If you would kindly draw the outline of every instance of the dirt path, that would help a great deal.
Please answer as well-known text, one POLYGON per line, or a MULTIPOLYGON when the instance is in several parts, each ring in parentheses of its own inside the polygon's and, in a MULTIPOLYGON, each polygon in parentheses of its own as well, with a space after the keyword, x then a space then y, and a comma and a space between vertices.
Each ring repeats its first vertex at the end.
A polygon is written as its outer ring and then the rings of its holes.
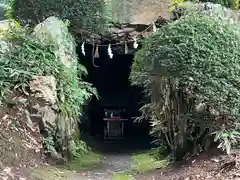
MULTIPOLYGON (((136 174, 132 174, 131 179, 126 177, 122 178, 118 178, 118 180, 205 180, 203 179, 212 180, 240 180, 240 149, 233 151, 231 155, 225 155, 221 153, 218 149, 213 148, 210 151, 203 153, 196 157, 192 157, 185 161, 180 164, 179 163, 171 167, 159 170, 154 169, 152 172, 140 171, 144 173, 136 174)), ((140 146, 136 148, 137 140, 130 140, 127 144, 123 143, 109 144, 95 144, 91 147, 96 147, 96 151, 101 149, 102 154, 104 154, 101 160, 101 166, 90 171, 78 172, 74 180, 113 180, 113 174, 117 172, 131 170, 135 163, 132 159, 134 157, 133 154, 143 150, 144 148, 140 146), (129 148, 131 149, 129 152, 129 148)), ((138 162, 142 162, 147 159, 151 158, 147 156, 140 157, 138 162)))
POLYGON ((150 149, 149 144, 150 141, 147 136, 147 138, 138 138, 128 139, 116 142, 107 142, 95 141, 91 139, 89 135, 85 135, 87 136, 82 137, 87 143, 89 147, 91 147, 94 151, 98 152, 104 156, 101 160, 100 166, 90 171, 78 172, 77 173, 76 178, 73 180, 112 180, 112 177, 114 173, 125 171, 129 170, 134 164, 134 163, 131 158, 132 158, 133 154, 138 152, 147 150, 146 151, 150 149))
MULTIPOLYGON (((219 154, 214 151, 212 152, 204 153, 197 157, 191 158, 187 161, 182 164, 179 164, 169 168, 161 170, 155 170, 149 173, 135 174, 133 175, 131 180, 205 180, 203 179, 214 180, 240 180, 240 169, 238 161, 240 161, 238 156, 240 151, 231 155, 225 155, 219 154)), ((131 159, 131 154, 110 154, 105 156, 102 160, 102 166, 91 171, 90 172, 78 173, 74 180, 112 180, 112 176, 114 172, 123 171, 129 169, 133 165, 133 161, 131 159)), ((122 180, 130 180, 123 178, 122 180)))
POLYGON ((124 171, 130 168, 133 164, 133 163, 131 159, 131 154, 126 154, 106 154, 101 160, 101 166, 97 168, 90 171, 83 172, 77 173, 77 174, 74 180, 112 180, 112 175, 117 172, 124 171))
POLYGON ((234 152, 230 155, 221 154, 218 150, 214 150, 209 152, 203 153, 197 157, 193 157, 186 161, 181 164, 176 165, 167 169, 161 170, 156 171, 135 176, 135 179, 140 180, 206 180, 204 179, 211 180, 240 180, 240 168, 239 163, 240 159, 239 157, 240 151, 238 150, 234 152))

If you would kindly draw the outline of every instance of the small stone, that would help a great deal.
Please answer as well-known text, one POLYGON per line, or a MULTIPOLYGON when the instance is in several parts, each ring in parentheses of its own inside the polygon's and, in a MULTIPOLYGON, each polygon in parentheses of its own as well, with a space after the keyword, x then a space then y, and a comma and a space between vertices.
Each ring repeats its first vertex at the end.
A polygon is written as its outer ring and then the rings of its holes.
POLYGON ((207 176, 206 179, 208 179, 212 178, 212 176, 207 176))
POLYGON ((211 161, 218 163, 220 162, 220 160, 216 158, 212 158, 211 161))
POLYGON ((236 173, 235 175, 234 173, 234 177, 240 177, 240 173, 236 173))

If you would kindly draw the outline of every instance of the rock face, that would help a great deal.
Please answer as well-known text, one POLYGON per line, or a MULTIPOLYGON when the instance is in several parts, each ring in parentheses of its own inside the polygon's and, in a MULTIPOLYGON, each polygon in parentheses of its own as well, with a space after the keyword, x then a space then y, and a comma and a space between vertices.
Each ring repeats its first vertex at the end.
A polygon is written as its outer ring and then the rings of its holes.
POLYGON ((200 3, 185 2, 182 6, 179 7, 172 11, 171 18, 172 20, 176 20, 180 18, 182 16, 186 14, 197 13, 203 14, 214 18, 222 21, 224 24, 229 25, 230 25, 232 30, 240 37, 240 28, 239 24, 240 20, 240 12, 239 10, 235 10, 222 6, 219 4, 215 4, 210 2, 200 3))
POLYGON ((30 91, 35 94, 35 97, 38 98, 39 98, 44 102, 49 105, 53 105, 57 103, 57 98, 56 85, 56 81, 55 77, 51 76, 34 76, 30 82, 30 91))
MULTIPOLYGON (((51 151, 51 155, 57 158, 61 157, 54 148, 59 147, 57 148, 64 152, 69 146, 69 142, 71 142, 72 135, 75 129, 74 124, 74 120, 70 117, 63 116, 59 110, 59 104, 57 90, 57 77, 49 76, 34 76, 30 82, 30 97, 31 99, 28 116, 34 124, 38 124, 40 131, 44 134, 44 138, 51 142, 51 151)), ((77 70, 77 59, 74 41, 70 34, 69 34, 67 25, 62 21, 57 18, 52 16, 48 18, 34 28, 34 35, 42 42, 47 44, 52 43, 55 47, 56 61, 61 61, 65 68, 64 70, 68 71, 69 69, 72 71, 77 70)))
POLYGON ((231 9, 221 6, 221 5, 208 2, 199 4, 196 6, 198 11, 200 11, 205 14, 211 16, 219 17, 220 18, 229 22, 229 23, 233 23, 234 22, 239 21, 240 15, 238 11, 235 11, 231 9))
POLYGON ((201 3, 195 3, 187 2, 182 6, 186 11, 190 10, 190 12, 198 12, 214 17, 219 18, 231 24, 238 22, 239 22, 240 18, 240 11, 233 10, 229 8, 224 7, 219 4, 209 3, 211 2, 201 3))
POLYGON ((56 106, 57 102, 56 80, 55 77, 51 76, 34 76, 30 82, 30 92, 31 90, 29 105, 29 112, 26 112, 28 118, 32 121, 35 126, 36 123, 39 127, 40 132, 48 132, 48 134, 54 133, 56 128, 57 113, 58 113, 54 107, 56 106))
POLYGON ((43 132, 47 129, 53 132, 56 127, 56 121, 57 115, 56 111, 54 111, 51 107, 47 106, 42 107, 38 104, 37 104, 31 108, 33 109, 31 110, 35 110, 35 113, 30 114, 29 112, 28 115, 33 123, 38 124, 40 131, 43 132))
POLYGON ((45 151, 46 149, 51 157, 58 159, 62 158, 61 157, 61 155, 56 151, 54 142, 53 140, 56 133, 57 127, 57 120, 59 112, 58 113, 57 94, 57 89, 56 85, 57 85, 55 77, 51 76, 34 76, 30 82, 30 93, 28 97, 28 110, 26 110, 26 119, 28 119, 28 121, 31 127, 34 128, 37 126, 39 130, 42 134, 45 141, 42 143, 45 144, 45 151))
POLYGON ((56 46, 56 51, 55 53, 57 58, 59 58, 64 65, 69 68, 75 67, 77 62, 77 60, 75 54, 75 50, 74 41, 70 34, 68 32, 68 28, 66 24, 64 22, 57 18, 53 16, 51 16, 41 23, 37 25, 34 29, 34 34, 42 41, 46 43, 54 43, 56 46))

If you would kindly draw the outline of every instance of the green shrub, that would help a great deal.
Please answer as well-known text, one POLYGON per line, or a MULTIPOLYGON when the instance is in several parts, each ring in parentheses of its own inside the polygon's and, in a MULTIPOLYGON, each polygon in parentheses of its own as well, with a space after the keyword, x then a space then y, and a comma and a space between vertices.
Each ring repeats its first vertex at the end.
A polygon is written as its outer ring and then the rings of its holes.
POLYGON ((106 22, 102 16, 102 8, 104 4, 104 0, 77 0, 73 1, 69 0, 37 0, 33 1, 29 0, 14 0, 12 4, 12 12, 13 18, 17 19, 28 24, 36 25, 52 15, 59 17, 61 19, 68 19, 71 23, 71 29, 80 36, 88 34, 90 32, 91 34, 95 32, 100 32, 106 22))
POLYGON ((60 61, 57 61, 54 52, 54 45, 46 45, 39 42, 36 38, 32 36, 27 34, 27 29, 21 29, 17 22, 13 27, 6 31, 2 32, 2 34, 5 38, 4 40, 8 43, 12 45, 6 53, 1 54, 0 63, 0 91, 2 95, 7 91, 16 88, 22 88, 27 86, 29 81, 33 76, 38 75, 52 75, 56 76, 63 71, 63 66, 60 61))
POLYGON ((201 2, 211 2, 217 4, 219 4, 228 8, 237 9, 239 9, 239 1, 235 0, 211 0, 207 1, 205 0, 201 0, 201 2))
POLYGON ((172 0, 170 1, 171 5, 175 5, 169 9, 172 10, 176 8, 176 7, 180 5, 181 7, 181 3, 185 1, 186 2, 188 1, 197 3, 201 2, 202 3, 208 3, 208 2, 221 5, 221 6, 234 9, 239 9, 239 1, 237 0, 199 0, 201 1, 195 0, 172 0))
POLYGON ((206 16, 193 13, 185 16, 176 21, 164 26, 155 34, 144 41, 142 49, 136 53, 131 75, 131 79, 133 83, 144 86, 151 97, 151 101, 142 108, 143 115, 152 121, 152 133, 159 141, 163 136, 175 154, 178 149, 183 149, 189 142, 197 146, 211 133, 216 130, 220 130, 223 123, 228 127, 228 131, 236 130, 240 115, 240 89, 239 85, 240 73, 240 39, 231 26, 216 18, 206 16), (202 103, 205 108, 205 112, 200 112, 195 109, 202 103), (221 115, 213 115, 210 110, 214 110, 221 115), (218 121, 214 120, 218 117, 218 121))

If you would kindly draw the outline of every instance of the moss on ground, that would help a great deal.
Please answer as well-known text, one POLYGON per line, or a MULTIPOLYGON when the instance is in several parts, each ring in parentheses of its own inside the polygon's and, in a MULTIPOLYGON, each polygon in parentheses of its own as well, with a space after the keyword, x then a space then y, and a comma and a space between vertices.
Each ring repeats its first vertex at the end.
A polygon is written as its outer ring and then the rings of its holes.
POLYGON ((135 165, 133 166, 131 170, 132 172, 141 173, 150 171, 155 170, 157 169, 166 167, 169 163, 165 158, 164 156, 160 157, 157 159, 153 156, 151 151, 143 151, 145 152, 140 152, 132 155, 131 159, 132 159, 135 165))
POLYGON ((68 169, 78 171, 86 170, 90 170, 95 168, 100 165, 101 161, 100 158, 101 160, 102 155, 98 154, 99 153, 91 152, 91 151, 83 155, 80 155, 69 161, 66 166, 68 169))
MULTIPOLYGON (((75 171, 80 171, 91 170, 101 165, 101 155, 97 153, 90 151, 84 155, 80 155, 69 161, 64 168, 49 167, 41 168, 37 168, 32 171, 31 174, 35 179, 40 180, 48 179, 51 180, 72 180, 75 175, 75 171), (48 178, 51 177, 50 179, 48 178)), ((133 180, 132 176, 136 173, 143 173, 155 170, 159 168, 163 168, 167 166, 169 164, 167 160, 164 159, 164 156, 160 157, 157 159, 153 156, 152 151, 142 151, 144 152, 140 152, 133 154, 131 158, 134 164, 131 168, 121 172, 117 172, 112 176, 112 180, 133 180)))
POLYGON ((46 166, 48 167, 40 168, 36 168, 31 170, 30 174, 31 178, 35 179, 36 180, 66 180, 70 180, 74 179, 75 173, 75 172, 64 169, 60 169, 52 166, 46 166))
POLYGON ((76 176, 76 171, 90 170, 96 168, 99 164, 100 166, 100 161, 101 155, 90 151, 89 152, 83 155, 80 155, 71 160, 64 166, 59 166, 55 167, 53 166, 49 166, 38 168, 30 169, 29 172, 31 178, 38 180, 46 180, 44 179, 53 180, 70 180, 74 179, 74 176, 76 176))
POLYGON ((112 178, 114 180, 133 180, 132 175, 136 173, 143 173, 156 170, 156 169, 163 168, 167 167, 169 165, 169 161, 165 159, 165 156, 158 156, 157 160, 153 154, 154 152, 150 150, 151 151, 144 151, 136 153, 131 156, 131 158, 134 164, 130 169, 120 172, 115 173, 112 178))
POLYGON ((129 175, 122 173, 117 173, 113 175, 112 180, 133 180, 133 178, 129 175))

